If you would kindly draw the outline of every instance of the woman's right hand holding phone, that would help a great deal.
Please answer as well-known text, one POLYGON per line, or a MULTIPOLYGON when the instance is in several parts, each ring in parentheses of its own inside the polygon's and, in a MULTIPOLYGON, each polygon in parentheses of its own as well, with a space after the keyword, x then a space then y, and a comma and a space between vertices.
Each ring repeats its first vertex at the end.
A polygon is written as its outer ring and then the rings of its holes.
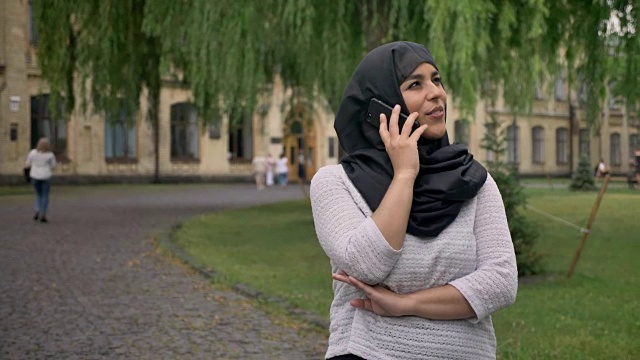
POLYGON ((412 125, 417 120, 418 114, 414 113, 410 115, 401 130, 398 125, 400 106, 396 105, 393 110, 387 126, 387 120, 384 114, 380 114, 380 135, 392 163, 394 176, 380 204, 373 214, 372 218, 391 247, 396 250, 400 250, 403 245, 413 197, 413 186, 419 170, 419 162, 417 142, 428 125, 423 125, 411 133, 412 125))
POLYGON ((401 130, 398 125, 400 112, 400 106, 396 105, 392 111, 391 117, 388 122, 384 114, 380 114, 380 122, 379 133, 392 163, 394 173, 394 177, 406 177, 414 179, 417 175, 419 170, 419 161, 417 143, 421 136, 428 126, 425 124, 421 126, 412 133, 412 126, 418 117, 418 113, 412 113, 405 122, 401 130))

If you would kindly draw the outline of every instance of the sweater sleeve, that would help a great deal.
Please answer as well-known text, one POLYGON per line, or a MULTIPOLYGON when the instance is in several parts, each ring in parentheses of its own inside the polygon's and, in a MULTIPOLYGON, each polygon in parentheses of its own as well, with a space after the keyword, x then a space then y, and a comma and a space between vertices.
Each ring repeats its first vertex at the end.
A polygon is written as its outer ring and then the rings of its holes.
POLYGON ((516 259, 502 199, 494 179, 489 174, 487 180, 477 196, 476 214, 474 228, 474 233, 476 238, 477 258, 476 270, 470 274, 450 282, 464 296, 478 316, 470 321, 476 322, 496 311, 515 303, 518 283, 516 259))
POLYGON ((311 201, 316 232, 321 246, 334 265, 366 283, 371 284, 378 284, 387 277, 401 254, 401 250, 394 250, 388 243, 373 220, 364 214, 357 204, 344 181, 337 170, 342 168, 329 166, 320 169, 312 180, 310 190, 311 201))

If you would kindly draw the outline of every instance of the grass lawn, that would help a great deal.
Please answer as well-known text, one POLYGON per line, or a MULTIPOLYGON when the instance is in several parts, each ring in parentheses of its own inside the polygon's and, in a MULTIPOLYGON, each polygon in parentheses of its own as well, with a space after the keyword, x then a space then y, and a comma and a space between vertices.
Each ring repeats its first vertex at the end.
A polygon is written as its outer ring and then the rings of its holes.
MULTIPOLYGON (((580 239, 580 232, 532 212, 526 212, 527 216, 539 224, 538 250, 544 254, 548 273, 535 279, 522 279, 516 304, 493 315, 498 342, 498 354, 500 359, 635 359, 640 352, 639 270, 640 242, 640 193, 621 189, 613 189, 605 195, 575 273, 571 279, 566 279, 566 274, 580 239)), ((190 221, 174 234, 174 241, 203 264, 223 274, 223 282, 247 284, 264 293, 280 297, 300 307, 314 312, 326 318, 332 296, 329 263, 315 236, 309 204, 304 202, 291 202, 250 209, 233 211, 203 216, 190 221)), ((529 204, 580 226, 585 226, 597 193, 574 193, 557 189, 527 189, 529 204)))
POLYGON ((22 185, 16 185, 4 186, 0 186, 0 196, 17 195, 29 194, 33 194, 35 192, 34 191, 33 187, 29 184, 26 184, 22 185))

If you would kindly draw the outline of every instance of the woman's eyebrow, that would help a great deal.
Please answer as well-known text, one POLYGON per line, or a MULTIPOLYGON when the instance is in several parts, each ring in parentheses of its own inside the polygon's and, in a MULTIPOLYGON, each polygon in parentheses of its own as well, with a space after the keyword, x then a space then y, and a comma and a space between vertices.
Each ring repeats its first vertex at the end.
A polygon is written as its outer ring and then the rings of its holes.
MULTIPOLYGON (((414 73, 416 74, 412 74, 407 77, 404 82, 406 82, 412 80, 423 80, 425 76, 423 74, 419 73, 414 73)), ((438 71, 434 71, 431 73, 431 77, 434 77, 439 75, 439 73, 438 71)))
POLYGON ((405 82, 412 80, 420 80, 424 79, 424 75, 419 73, 415 73, 410 75, 405 79, 405 82))

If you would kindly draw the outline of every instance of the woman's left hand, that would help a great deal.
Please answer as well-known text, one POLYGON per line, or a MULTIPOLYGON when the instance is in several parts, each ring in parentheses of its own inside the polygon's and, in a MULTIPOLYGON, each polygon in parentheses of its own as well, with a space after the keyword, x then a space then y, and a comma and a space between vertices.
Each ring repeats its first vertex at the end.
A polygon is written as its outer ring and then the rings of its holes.
POLYGON ((357 308, 367 310, 381 316, 402 316, 406 315, 407 304, 408 300, 407 296, 396 293, 380 285, 371 286, 364 283, 355 278, 350 276, 345 272, 341 270, 336 274, 332 274, 332 279, 352 285, 365 293, 368 299, 354 299, 350 301, 351 305, 357 308))

